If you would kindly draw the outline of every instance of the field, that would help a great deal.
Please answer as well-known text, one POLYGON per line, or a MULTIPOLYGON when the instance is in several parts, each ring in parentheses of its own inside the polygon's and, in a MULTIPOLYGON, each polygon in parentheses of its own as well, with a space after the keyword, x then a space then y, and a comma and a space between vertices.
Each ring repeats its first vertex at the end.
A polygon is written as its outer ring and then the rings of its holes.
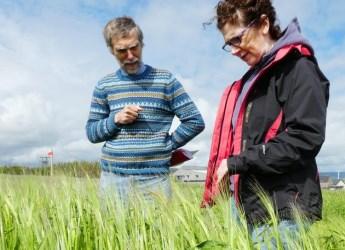
MULTIPOLYGON (((246 225, 243 221, 239 224, 235 222, 230 214, 228 201, 220 200, 217 206, 207 209, 199 209, 201 199, 202 185, 189 185, 173 182, 174 194, 172 201, 167 202, 158 197, 155 203, 147 203, 138 198, 126 209, 114 201, 114 197, 110 195, 105 199, 99 199, 97 178, 56 176, 14 175, 0 174, 0 249, 170 249, 255 249, 246 232, 246 225)), ((345 193, 341 191, 324 191, 324 219, 312 225, 307 232, 303 231, 301 235, 302 241, 290 239, 291 249, 345 249, 345 193)))

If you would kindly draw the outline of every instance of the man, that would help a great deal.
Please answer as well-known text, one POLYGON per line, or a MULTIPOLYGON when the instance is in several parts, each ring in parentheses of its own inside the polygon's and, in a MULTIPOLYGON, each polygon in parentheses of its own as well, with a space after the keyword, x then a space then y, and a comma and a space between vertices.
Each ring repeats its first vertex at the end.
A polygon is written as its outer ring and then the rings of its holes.
POLYGON ((119 17, 108 22, 104 29, 104 37, 108 47, 119 63, 120 69, 102 78, 97 84, 93 93, 90 112, 86 127, 87 137, 92 143, 105 142, 102 149, 101 166, 102 170, 100 184, 102 190, 109 189, 115 189, 120 199, 127 201, 133 190, 138 192, 152 200, 151 194, 159 192, 167 198, 171 196, 170 182, 168 177, 171 155, 173 151, 184 145, 204 129, 204 122, 197 108, 180 83, 170 72, 146 65, 142 62, 143 34, 139 26, 129 17, 119 17), (180 124, 170 136, 169 131, 175 114, 179 118, 180 124))

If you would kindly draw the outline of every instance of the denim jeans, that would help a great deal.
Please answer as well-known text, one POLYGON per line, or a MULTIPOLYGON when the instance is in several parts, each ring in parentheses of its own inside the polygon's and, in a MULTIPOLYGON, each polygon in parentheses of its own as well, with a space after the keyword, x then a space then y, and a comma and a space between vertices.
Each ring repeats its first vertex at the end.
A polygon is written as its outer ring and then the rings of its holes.
POLYGON ((236 223, 240 223, 240 218, 238 209, 237 209, 235 200, 233 194, 230 198, 230 211, 231 209, 230 213, 232 217, 235 221, 236 223))
POLYGON ((100 179, 100 188, 101 196, 103 197, 107 195, 114 195, 118 199, 126 206, 134 196, 138 195, 146 201, 153 202, 155 198, 162 197, 168 200, 171 198, 171 187, 169 175, 163 174, 165 175, 117 175, 113 173, 109 172, 102 171, 100 179))
MULTIPOLYGON (((248 225, 248 232, 250 235, 255 249, 265 250, 270 249, 275 250, 273 249, 278 249, 277 240, 274 236, 274 228, 270 225, 264 224, 257 227, 251 226, 253 225, 248 225)), ((283 249, 288 249, 288 243, 290 239, 295 241, 299 239, 299 233, 301 229, 293 220, 280 220, 277 226, 277 231, 279 235, 282 245, 283 249)), ((230 206, 231 214, 237 223, 241 222, 240 221, 239 213, 234 200, 233 195, 230 200, 230 206)), ((307 230, 310 225, 307 223, 303 225, 303 228, 307 230)))
MULTIPOLYGON (((269 249, 278 249, 276 236, 274 238, 274 228, 267 224, 256 227, 250 227, 249 231, 254 245, 256 249, 264 250, 269 249)), ((279 235, 283 249, 289 249, 289 241, 295 241, 299 239, 299 235, 300 228, 294 221, 290 220, 281 220, 278 224, 276 230, 279 235)))

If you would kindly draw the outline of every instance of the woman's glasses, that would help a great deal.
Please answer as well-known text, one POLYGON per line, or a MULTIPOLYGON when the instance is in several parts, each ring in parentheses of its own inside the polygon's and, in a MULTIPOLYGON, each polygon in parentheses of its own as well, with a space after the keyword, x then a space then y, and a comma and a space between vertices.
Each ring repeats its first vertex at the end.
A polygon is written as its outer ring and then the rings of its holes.
POLYGON ((255 19, 249 23, 245 28, 243 28, 241 32, 237 35, 225 42, 225 43, 222 48, 224 50, 228 52, 231 52, 232 47, 236 47, 240 46, 241 42, 242 42, 242 38, 246 31, 250 29, 253 24, 254 24, 256 20, 255 19))

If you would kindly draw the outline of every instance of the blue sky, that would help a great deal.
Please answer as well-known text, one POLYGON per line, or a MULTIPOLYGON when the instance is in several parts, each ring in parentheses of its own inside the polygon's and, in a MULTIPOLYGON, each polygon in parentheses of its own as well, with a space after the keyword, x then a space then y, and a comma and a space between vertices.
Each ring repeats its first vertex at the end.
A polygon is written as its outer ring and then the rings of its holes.
MULTIPOLYGON (((244 63, 221 50, 223 38, 213 25, 204 30, 202 24, 214 15, 214 7, 218 1, 208 0, 141 0, 137 1, 119 0, 75 0, 53 0, 49 1, 37 0, 16 1, 2 0, 0 4, 0 72, 1 76, 0 97, 0 164, 38 164, 41 156, 45 156, 51 147, 54 151, 56 161, 88 160, 98 160, 102 144, 94 145, 87 141, 84 129, 89 109, 91 94, 94 86, 101 77, 117 69, 118 65, 105 46, 102 35, 102 30, 107 21, 116 16, 131 15, 141 27, 144 33, 144 46, 143 59, 145 63, 169 70, 177 76, 199 107, 206 121, 206 130, 185 148, 201 150, 189 164, 206 166, 215 115, 220 96, 226 85, 239 78, 245 71, 247 67, 244 63)), ((345 123, 345 83, 345 17, 345 2, 341 0, 328 1, 324 0, 274 0, 275 5, 282 29, 295 17, 298 18, 304 35, 313 45, 321 68, 331 83, 331 97, 328 111, 326 141, 317 159, 321 171, 336 170, 345 170, 345 131, 343 127, 345 123)))

